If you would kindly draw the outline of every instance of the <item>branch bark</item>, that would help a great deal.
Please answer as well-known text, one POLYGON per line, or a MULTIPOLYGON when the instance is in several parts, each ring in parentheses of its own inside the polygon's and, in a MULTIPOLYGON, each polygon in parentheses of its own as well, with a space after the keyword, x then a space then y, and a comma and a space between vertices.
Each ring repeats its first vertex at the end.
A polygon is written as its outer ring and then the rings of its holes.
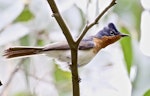
POLYGON ((55 17, 55 18, 61 29, 66 38, 68 43, 70 47, 73 47, 74 40, 73 39, 68 27, 67 26, 62 17, 58 9, 54 0, 48 0, 48 4, 49 4, 53 13, 53 15, 51 16, 55 17))
POLYGON ((77 62, 78 50, 78 44, 76 44, 72 37, 72 35, 71 35, 69 30, 62 17, 57 7, 55 2, 53 1, 55 0, 48 0, 48 2, 50 6, 53 13, 53 15, 55 18, 57 22, 61 28, 66 38, 71 50, 71 59, 72 57, 71 61, 72 59, 71 63, 72 61, 71 68, 72 79, 73 91, 73 96, 80 96, 79 83, 78 68, 77 64, 78 60, 77 62))
POLYGON ((71 63, 72 61, 71 70, 72 78, 73 92, 73 96, 80 96, 79 83, 78 67, 78 58, 77 60, 78 56, 78 47, 80 43, 84 36, 90 28, 97 24, 98 24, 98 22, 100 19, 108 10, 109 9, 114 5, 116 4, 115 1, 117 0, 112 0, 112 2, 108 5, 110 6, 106 7, 102 13, 98 15, 96 19, 91 24, 87 25, 86 25, 81 34, 78 38, 77 41, 74 41, 68 27, 67 26, 64 21, 57 7, 55 2, 53 1, 55 0, 48 0, 48 2, 53 13, 53 15, 55 18, 66 38, 71 50, 71 60, 72 58, 71 63))

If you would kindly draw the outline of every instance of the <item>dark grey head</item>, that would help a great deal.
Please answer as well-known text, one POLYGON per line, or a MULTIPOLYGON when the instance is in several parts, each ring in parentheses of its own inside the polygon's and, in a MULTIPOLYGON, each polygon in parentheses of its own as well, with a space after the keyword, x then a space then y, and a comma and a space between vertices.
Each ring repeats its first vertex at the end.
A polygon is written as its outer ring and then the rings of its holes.
POLYGON ((109 23, 108 26, 103 28, 103 30, 99 31, 94 37, 98 38, 102 38, 104 36, 111 36, 120 35, 122 37, 129 36, 124 34, 123 34, 118 31, 113 23, 109 23))

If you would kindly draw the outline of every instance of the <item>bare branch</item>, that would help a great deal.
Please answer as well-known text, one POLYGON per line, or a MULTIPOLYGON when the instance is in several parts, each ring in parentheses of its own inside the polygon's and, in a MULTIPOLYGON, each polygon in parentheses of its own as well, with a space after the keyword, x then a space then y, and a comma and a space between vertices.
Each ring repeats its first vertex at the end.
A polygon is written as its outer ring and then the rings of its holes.
MULTIPOLYGON (((27 75, 35 79, 36 80, 46 83, 50 84, 51 82, 48 80, 44 79, 45 75, 43 77, 39 77, 29 72, 26 72, 27 75)), ((20 68, 21 70, 25 72, 26 71, 22 68, 20 68)))
POLYGON ((25 59, 22 59, 17 65, 13 71, 12 71, 8 80, 6 84, 4 84, 4 88, 2 90, 0 94, 0 96, 4 96, 3 95, 5 91, 9 86, 16 73, 17 73, 23 63, 25 59))
POLYGON ((61 27, 62 31, 66 38, 68 42, 70 47, 73 46, 71 47, 75 47, 73 45, 74 41, 70 32, 62 17, 54 1, 55 0, 47 0, 50 6, 53 13, 53 15, 51 16, 55 17, 56 20, 60 27, 61 27))
POLYGON ((103 13, 101 13, 96 17, 98 18, 95 18, 94 22, 93 22, 90 24, 85 26, 85 27, 77 40, 76 43, 79 44, 81 40, 82 40, 84 36, 90 28, 97 24, 98 24, 98 22, 101 18, 110 8, 116 4, 116 0, 112 0, 112 2, 101 12, 103 13))
POLYGON ((72 65, 71 67, 72 71, 71 69, 72 77, 73 91, 73 96, 80 96, 79 84, 78 79, 79 76, 78 75, 77 59, 78 50, 78 46, 74 41, 71 34, 70 33, 70 32, 64 21, 61 16, 55 3, 54 0, 48 0, 48 2, 50 6, 53 13, 53 15, 55 18, 57 22, 61 28, 67 40, 71 50, 72 65))
POLYGON ((109 9, 114 5, 116 4, 115 1, 117 0, 112 0, 112 2, 108 5, 110 6, 106 7, 102 13, 98 15, 96 19, 91 24, 87 25, 86 25, 81 34, 75 43, 74 39, 73 41, 72 35, 71 35, 69 30, 67 26, 61 16, 55 3, 54 0, 48 0, 48 2, 50 6, 53 13, 53 18, 54 16, 57 22, 61 28, 67 40, 71 50, 72 65, 71 66, 72 79, 73 89, 73 96, 80 96, 79 83, 78 68, 77 63, 78 63, 77 59, 78 53, 78 48, 79 44, 84 36, 90 28, 94 26, 96 24, 97 24, 100 19, 108 10, 109 9))

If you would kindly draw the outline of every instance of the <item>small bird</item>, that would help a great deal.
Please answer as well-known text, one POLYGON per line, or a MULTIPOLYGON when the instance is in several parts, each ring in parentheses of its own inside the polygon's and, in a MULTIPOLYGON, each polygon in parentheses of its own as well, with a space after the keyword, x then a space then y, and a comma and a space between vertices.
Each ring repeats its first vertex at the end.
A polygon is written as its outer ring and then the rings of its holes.
MULTIPOLYGON (((116 28, 114 24, 113 23, 109 23, 107 27, 105 27, 96 34, 96 35, 84 38, 81 41, 78 48, 78 66, 82 66, 89 63, 98 52, 103 48, 104 48, 109 45, 119 40, 120 38, 128 36, 128 35, 120 33, 116 28)), ((6 50, 5 51, 4 56, 6 56, 6 58, 12 58, 24 56, 36 55, 40 54, 44 54, 52 58, 57 59, 60 61, 69 63, 70 65, 71 61, 71 55, 70 48, 67 42, 58 42, 54 43, 47 45, 43 47, 28 47, 22 46, 9 48, 6 50)))

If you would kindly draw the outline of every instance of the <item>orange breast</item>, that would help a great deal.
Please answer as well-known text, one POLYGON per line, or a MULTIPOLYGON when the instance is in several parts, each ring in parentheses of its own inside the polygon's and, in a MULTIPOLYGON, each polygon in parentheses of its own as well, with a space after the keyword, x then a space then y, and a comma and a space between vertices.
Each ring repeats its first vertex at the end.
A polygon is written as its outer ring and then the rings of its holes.
POLYGON ((119 40, 121 37, 120 35, 115 35, 117 36, 104 36, 101 38, 100 39, 96 38, 93 39, 96 45, 96 46, 93 51, 95 53, 97 53, 100 49, 104 48, 109 45, 119 40))

